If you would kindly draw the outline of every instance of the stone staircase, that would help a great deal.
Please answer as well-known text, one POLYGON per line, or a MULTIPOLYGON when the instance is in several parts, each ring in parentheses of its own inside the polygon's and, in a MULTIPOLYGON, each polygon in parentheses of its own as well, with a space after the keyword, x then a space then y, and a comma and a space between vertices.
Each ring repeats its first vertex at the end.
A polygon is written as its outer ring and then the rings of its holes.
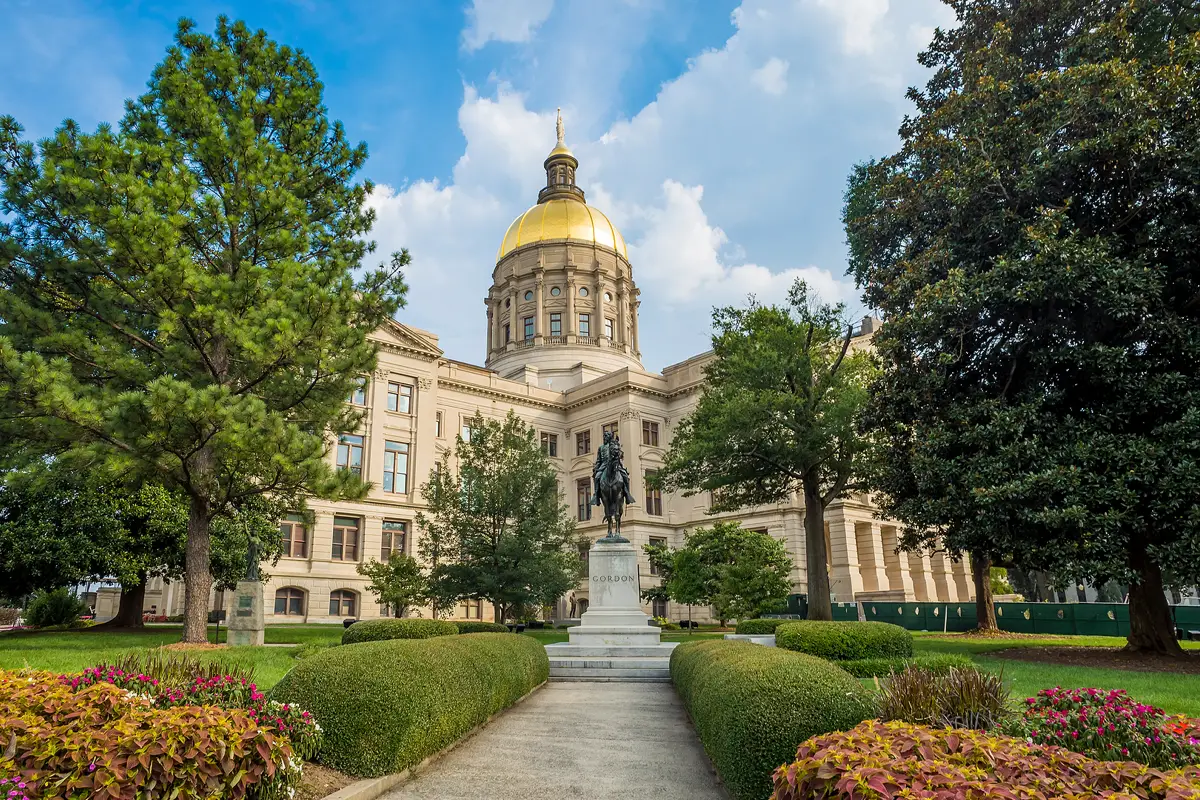
POLYGON ((655 645, 591 645, 561 643, 546 645, 550 665, 550 680, 557 681, 669 682, 669 659, 675 643, 663 643, 655 645))

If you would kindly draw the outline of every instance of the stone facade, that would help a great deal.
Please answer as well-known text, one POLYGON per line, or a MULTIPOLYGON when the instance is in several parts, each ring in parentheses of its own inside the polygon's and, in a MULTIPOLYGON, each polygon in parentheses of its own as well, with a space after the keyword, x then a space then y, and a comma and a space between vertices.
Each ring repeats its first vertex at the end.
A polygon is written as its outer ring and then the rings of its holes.
MULTIPOLYGON (((419 535, 414 518, 423 505, 418 488, 475 412, 499 420, 512 410, 537 431, 560 474, 563 497, 578 519, 578 530, 593 540, 605 535, 600 510, 580 503, 581 492, 590 497, 592 463, 604 429, 612 425, 621 439, 637 505, 628 507, 621 531, 639 548, 655 540, 677 548, 688 531, 719 519, 733 519, 784 541, 795 565, 791 580, 797 593, 806 590, 802 496, 774 506, 711 516, 707 497, 648 493, 645 476, 660 467, 677 425, 695 407, 709 354, 700 355, 656 373, 644 371, 639 360, 638 295, 622 238, 601 213, 585 205, 573 178, 577 162, 561 141, 546 161, 547 183, 536 206, 513 223, 504 238, 486 299, 487 366, 479 367, 444 357, 435 334, 394 321, 375 333, 380 350, 377 369, 352 401, 364 405, 368 416, 355 438, 331 445, 330 461, 361 462, 362 475, 373 487, 363 500, 348 502, 311 501, 309 521, 285 522, 290 537, 304 543, 272 567, 265 591, 266 622, 336 622, 346 617, 372 618, 384 613, 354 568, 363 560, 387 558, 389 548, 417 555, 419 535)), ((966 565, 938 556, 896 553, 897 525, 876 519, 868 497, 855 496, 833 503, 825 513, 833 600, 968 601, 973 585, 966 565)), ((183 613, 183 587, 155 584, 146 593, 146 607, 168 615, 183 613)), ((557 617, 577 617, 587 608, 588 586, 583 583, 554 609, 557 617)), ((852 343, 867 348, 878 322, 867 317, 852 343)), ((492 608, 459 606, 455 617, 492 619, 492 608)), ((689 609, 644 606, 646 613, 686 619, 689 609)), ((638 570, 643 587, 656 581, 643 554, 638 570)), ((707 619, 707 609, 690 609, 694 619, 707 619)), ((223 608, 228 600, 214 596, 213 608, 223 608)))

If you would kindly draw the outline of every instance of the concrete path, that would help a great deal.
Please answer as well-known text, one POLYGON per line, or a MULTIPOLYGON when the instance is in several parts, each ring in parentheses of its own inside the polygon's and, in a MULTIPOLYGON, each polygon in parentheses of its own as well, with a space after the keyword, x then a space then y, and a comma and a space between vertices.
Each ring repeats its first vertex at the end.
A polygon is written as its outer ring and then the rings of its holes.
POLYGON ((523 703, 511 709, 406 784, 383 797, 388 800, 606 800, 619 797, 640 800, 728 800, 670 683, 629 683, 551 682, 523 703))

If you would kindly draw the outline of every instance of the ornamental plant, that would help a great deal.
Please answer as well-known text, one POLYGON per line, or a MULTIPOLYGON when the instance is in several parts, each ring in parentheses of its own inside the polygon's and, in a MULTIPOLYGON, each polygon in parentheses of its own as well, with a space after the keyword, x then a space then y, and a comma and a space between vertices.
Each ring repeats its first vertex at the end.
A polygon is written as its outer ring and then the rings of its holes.
POLYGON ((1066 689, 1054 687, 1026 700, 1023 714, 1009 725, 1006 730, 1035 744, 1055 744, 1100 760, 1115 761, 1129 760, 1166 770, 1200 763, 1200 743, 1194 727, 1168 717, 1161 709, 1134 701, 1124 690, 1066 689))

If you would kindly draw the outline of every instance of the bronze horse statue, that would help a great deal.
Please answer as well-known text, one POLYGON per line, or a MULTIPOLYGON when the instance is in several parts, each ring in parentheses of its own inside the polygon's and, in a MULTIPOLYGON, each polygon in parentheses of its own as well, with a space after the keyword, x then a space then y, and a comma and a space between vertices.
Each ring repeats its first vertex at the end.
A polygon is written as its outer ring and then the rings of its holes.
POLYGON ((592 505, 603 505, 605 522, 608 524, 606 541, 628 542, 621 535, 621 522, 624 504, 634 502, 629 487, 629 476, 622 463, 622 452, 619 441, 610 431, 605 431, 603 444, 598 449, 593 475, 596 489, 592 505))

